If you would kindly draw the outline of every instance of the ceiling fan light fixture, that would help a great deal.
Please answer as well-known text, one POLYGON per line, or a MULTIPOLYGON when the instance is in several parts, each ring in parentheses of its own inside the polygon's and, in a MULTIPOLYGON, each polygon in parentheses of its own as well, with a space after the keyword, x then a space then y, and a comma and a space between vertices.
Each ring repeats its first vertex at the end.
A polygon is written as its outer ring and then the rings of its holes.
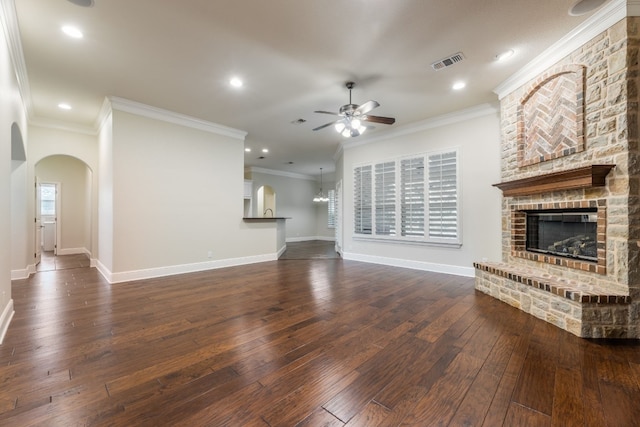
POLYGON ((356 137, 364 133, 366 129, 374 126, 365 126, 361 122, 370 122, 390 125, 395 123, 395 118, 370 115, 369 112, 380 105, 376 100, 370 100, 360 105, 352 103, 351 92, 354 86, 354 82, 347 82, 346 86, 349 91, 349 103, 340 107, 338 113, 320 110, 314 112, 319 113, 332 115, 340 117, 336 120, 311 129, 317 131, 328 127, 333 126, 335 130, 345 138, 352 137, 356 137))

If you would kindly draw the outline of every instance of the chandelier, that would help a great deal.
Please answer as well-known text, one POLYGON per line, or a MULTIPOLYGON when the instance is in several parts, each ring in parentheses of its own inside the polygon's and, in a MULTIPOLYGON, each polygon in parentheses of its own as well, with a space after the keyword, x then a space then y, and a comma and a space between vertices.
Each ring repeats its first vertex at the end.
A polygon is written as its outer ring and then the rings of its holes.
POLYGON ((329 198, 323 193, 322 184, 322 168, 320 168, 321 179, 319 192, 314 196, 313 201, 314 202, 328 202, 329 198))

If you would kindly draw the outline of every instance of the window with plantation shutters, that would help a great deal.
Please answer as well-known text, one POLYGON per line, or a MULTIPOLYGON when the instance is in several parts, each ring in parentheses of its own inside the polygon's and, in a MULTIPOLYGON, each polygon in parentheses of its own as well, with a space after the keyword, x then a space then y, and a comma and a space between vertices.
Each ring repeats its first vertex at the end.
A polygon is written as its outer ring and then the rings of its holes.
POLYGON ((372 234, 372 201, 373 197, 372 192, 372 165, 367 165, 354 168, 354 230, 355 234, 368 235, 372 234))
POLYGON ((396 229, 396 175, 395 171, 396 163, 394 162, 375 164, 375 234, 383 236, 394 236, 396 229))
POLYGON ((428 210, 429 236, 433 238, 454 239, 458 238, 458 229, 457 160, 457 152, 447 152, 445 153, 433 154, 428 156, 428 210))
POLYGON ((418 243, 460 246, 459 183, 458 150, 423 154, 366 165, 361 165, 354 168, 354 201, 355 235, 367 239, 412 241, 418 243))
POLYGON ((401 184, 401 198, 400 202, 401 214, 401 235, 404 236, 424 237, 425 211, 425 203, 424 199, 425 189, 425 163, 424 156, 414 158, 404 159, 400 161, 401 167, 401 184))
POLYGON ((327 211, 328 217, 327 228, 334 228, 336 224, 336 194, 335 190, 328 190, 328 199, 327 211))

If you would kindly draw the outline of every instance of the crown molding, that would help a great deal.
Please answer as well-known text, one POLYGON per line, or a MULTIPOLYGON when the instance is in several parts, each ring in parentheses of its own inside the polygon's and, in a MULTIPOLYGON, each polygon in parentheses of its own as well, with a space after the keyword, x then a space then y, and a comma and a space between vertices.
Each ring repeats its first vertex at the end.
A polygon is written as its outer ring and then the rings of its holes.
POLYGON ((257 167, 248 167, 244 170, 253 173, 258 173, 291 178, 298 179, 302 179, 307 180, 316 181, 316 178, 308 175, 300 174, 291 172, 281 171, 263 168, 257 167))
POLYGON ((500 100, 515 90, 523 86, 567 56, 613 25, 626 17, 628 12, 634 10, 640 15, 640 0, 612 0, 581 24, 551 46, 498 86, 494 90, 500 100))
POLYGON ((112 112, 111 103, 107 96, 103 101, 102 105, 95 122, 94 126, 98 134, 101 132, 107 121, 107 119, 111 116, 112 112))
MULTIPOLYGON (((130 113, 165 122, 179 125, 237 139, 244 141, 247 132, 217 124, 193 117, 129 100, 117 97, 108 97, 112 109, 130 113)), ((101 112, 104 113, 104 105, 101 112)))
POLYGON ((29 119, 29 125, 44 128, 65 131, 82 134, 93 136, 97 135, 96 129, 92 127, 83 126, 73 123, 39 117, 29 119))
POLYGON ((627 16, 640 16, 640 0, 628 0, 627 3, 627 16))
POLYGON ((421 121, 410 124, 385 132, 379 136, 374 136, 370 138, 351 140, 347 142, 342 142, 334 155, 334 160, 338 159, 342 152, 344 150, 376 142, 383 141, 431 129, 461 122, 488 115, 499 115, 499 105, 496 103, 484 103, 476 106, 450 113, 434 117, 421 121))
POLYGON ((0 20, 7 40, 7 44, 18 86, 24 107, 28 122, 30 117, 33 117, 33 106, 30 87, 27 73, 27 69, 24 57, 15 5, 13 0, 0 0, 0 20))

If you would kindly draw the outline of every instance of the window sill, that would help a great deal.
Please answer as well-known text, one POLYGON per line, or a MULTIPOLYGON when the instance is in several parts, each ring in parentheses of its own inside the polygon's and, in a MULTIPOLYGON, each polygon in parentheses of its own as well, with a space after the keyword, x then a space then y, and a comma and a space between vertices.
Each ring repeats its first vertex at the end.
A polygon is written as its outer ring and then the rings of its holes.
POLYGON ((451 248, 458 249, 462 247, 462 243, 458 241, 453 242, 433 241, 416 240, 395 238, 391 237, 387 238, 383 237, 367 237, 356 235, 352 236, 353 241, 369 242, 384 243, 403 244, 421 246, 441 247, 446 248, 451 248))

